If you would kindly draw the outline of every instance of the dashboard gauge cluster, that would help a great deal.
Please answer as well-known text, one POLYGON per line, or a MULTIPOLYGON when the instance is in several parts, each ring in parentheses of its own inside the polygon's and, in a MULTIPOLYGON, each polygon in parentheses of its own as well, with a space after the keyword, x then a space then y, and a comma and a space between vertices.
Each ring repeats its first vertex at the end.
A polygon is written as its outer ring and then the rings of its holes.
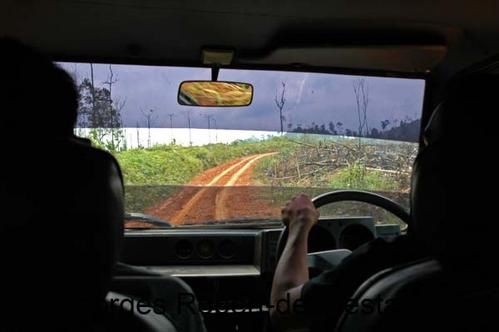
MULTIPOLYGON (((219 229, 215 230, 203 229, 176 229, 128 231, 125 235, 125 243, 121 261, 129 264, 143 266, 206 266, 210 265, 243 266, 257 266, 262 273, 266 271, 274 271, 276 260, 276 248, 282 229, 219 229)), ((378 236, 376 225, 371 217, 323 217, 309 236, 309 252, 317 252, 334 249, 348 249, 352 250, 378 236)), ((383 233, 380 231, 380 236, 386 236, 389 232, 394 233, 392 229, 385 225, 383 233)))
POLYGON ((131 264, 150 265, 183 264, 248 264, 253 263, 255 259, 256 231, 247 232, 241 231, 236 234, 233 232, 205 232, 201 233, 193 232, 186 233, 178 231, 172 231, 167 234, 151 233, 150 234, 137 232, 126 236, 124 257, 127 262, 131 264))
POLYGON ((338 249, 345 249, 354 250, 363 244, 377 237, 375 224, 372 217, 326 217, 320 218, 320 222, 316 226, 316 232, 309 237, 309 243, 313 243, 316 248, 309 248, 309 252, 317 252, 325 250, 338 249), (329 248, 327 248, 327 243, 330 243, 329 248))
POLYGON ((187 239, 179 239, 175 244, 175 251, 177 258, 185 260, 193 259, 196 260, 207 260, 228 261, 238 256, 241 253, 238 251, 239 247, 234 239, 225 238, 191 238, 187 239))

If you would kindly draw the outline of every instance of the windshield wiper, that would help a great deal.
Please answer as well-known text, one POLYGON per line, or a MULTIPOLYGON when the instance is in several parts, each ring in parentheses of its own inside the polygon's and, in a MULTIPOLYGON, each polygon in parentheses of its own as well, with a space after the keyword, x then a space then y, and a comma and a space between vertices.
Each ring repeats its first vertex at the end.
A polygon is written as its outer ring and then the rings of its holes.
POLYGON ((165 221, 154 216, 148 215, 141 213, 137 213, 133 212, 131 213, 125 213, 125 220, 136 220, 140 221, 156 226, 163 228, 171 228, 172 226, 169 222, 165 221))

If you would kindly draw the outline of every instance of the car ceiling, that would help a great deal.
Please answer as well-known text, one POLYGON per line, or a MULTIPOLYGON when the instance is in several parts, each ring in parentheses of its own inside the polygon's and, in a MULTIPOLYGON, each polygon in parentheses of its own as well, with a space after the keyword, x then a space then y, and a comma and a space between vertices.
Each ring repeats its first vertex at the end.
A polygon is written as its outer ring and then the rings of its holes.
POLYGON ((270 1, 266 0, 191 0, 179 1, 157 0, 47 0, 41 1, 13 0, 0 3, 0 35, 15 37, 36 47, 56 58, 81 61, 202 65, 201 50, 205 47, 233 48, 237 54, 232 65, 240 67, 250 66, 259 67, 269 66, 289 68, 317 68, 343 70, 367 70, 419 74, 437 70, 443 73, 452 73, 474 62, 482 60, 499 52, 499 1, 463 1, 425 0, 411 1, 389 0, 319 0, 315 1, 281 0, 270 1))

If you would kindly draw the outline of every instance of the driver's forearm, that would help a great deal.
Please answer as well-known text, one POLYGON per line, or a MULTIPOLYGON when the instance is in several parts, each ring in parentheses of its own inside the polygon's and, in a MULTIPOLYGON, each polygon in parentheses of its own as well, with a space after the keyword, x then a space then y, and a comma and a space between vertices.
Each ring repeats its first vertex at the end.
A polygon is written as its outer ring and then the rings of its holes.
POLYGON ((273 283, 273 287, 271 293, 271 301, 274 306, 280 299, 284 299, 289 291, 292 289, 302 285, 309 279, 307 257, 308 230, 304 229, 295 229, 290 232, 284 250, 276 268, 273 283))

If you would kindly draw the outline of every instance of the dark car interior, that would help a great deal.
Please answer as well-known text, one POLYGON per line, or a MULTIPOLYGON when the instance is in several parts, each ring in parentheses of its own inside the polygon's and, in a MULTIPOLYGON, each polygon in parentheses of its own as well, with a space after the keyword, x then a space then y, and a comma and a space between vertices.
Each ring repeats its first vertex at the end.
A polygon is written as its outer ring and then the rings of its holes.
MULTIPOLYGON (((310 234, 308 251, 311 277, 335 266, 353 250, 377 237, 392 238, 412 228, 437 253, 445 252, 443 261, 434 257, 384 271, 372 277, 351 296, 357 300, 394 297, 401 300, 393 309, 378 315, 343 315, 336 331, 382 331, 434 329, 471 331, 497 330, 493 317, 497 302, 497 284, 490 267, 496 261, 491 217, 481 210, 471 217, 455 211, 442 213, 440 209, 480 202, 493 209, 493 192, 466 192, 467 180, 461 180, 467 198, 441 190, 435 179, 439 167, 432 164, 432 153, 453 155, 467 153, 478 159, 481 154, 493 154, 493 116, 485 112, 497 108, 499 37, 499 3, 495 1, 401 1, 385 0, 376 2, 222 1, 47 0, 43 1, 3 1, 0 5, 0 37, 14 38, 35 48, 55 61, 215 68, 203 60, 203 50, 234 50, 234 58, 221 68, 258 69, 351 74, 423 79, 425 86, 421 125, 420 152, 442 131, 452 132, 452 126, 476 128, 473 142, 456 141, 451 150, 426 151, 413 175, 411 211, 382 196, 353 190, 317 196, 313 201, 318 206, 344 201, 366 202, 388 210, 409 226, 401 228, 379 225, 369 216, 324 216, 310 234), (424 131, 438 106, 445 111, 444 121, 424 131), (452 239, 441 249, 442 234, 452 228, 452 239), (457 219, 455 226, 438 222, 443 215, 457 219), (460 224, 461 219, 480 219, 476 226, 460 224), (485 143, 474 151, 475 140, 485 143), (449 85, 458 80, 456 89, 449 89, 449 85), (440 201, 444 191, 448 201, 440 201)), ((22 272, 23 277, 10 273, 8 283, 25 285, 22 294, 40 294, 52 299, 47 306, 60 306, 62 314, 36 316, 43 323, 71 324, 69 330, 77 330, 79 316, 63 320, 67 292, 88 293, 86 305, 110 291, 117 296, 150 293, 164 275, 179 277, 191 288, 201 306, 207 331, 272 331, 267 308, 276 264, 286 242, 287 230, 280 222, 270 227, 226 227, 222 224, 174 229, 123 230, 122 178, 115 160, 81 141, 62 143, 63 155, 55 155, 55 146, 46 146, 47 153, 35 160, 54 159, 58 167, 42 167, 42 172, 34 173, 24 165, 25 178, 17 180, 20 186, 34 188, 47 206, 78 206, 79 216, 71 208, 48 212, 35 208, 22 211, 15 195, 3 190, 1 199, 16 209, 3 217, 15 220, 17 212, 35 220, 50 220, 54 227, 16 228, 16 236, 5 232, 2 248, 6 270, 22 272), (119 261, 155 273, 155 277, 111 272, 113 265, 118 259, 120 250, 119 261), (44 196, 39 190, 49 186, 60 193, 54 196, 44 196), (71 187, 76 183, 85 184, 86 192, 74 192, 71 187), (80 250, 86 240, 97 252, 80 250), (251 306, 250 310, 230 310, 239 305, 251 306), (62 240, 69 233, 74 241, 62 240), (69 174, 67 168, 80 171, 69 174), (100 270, 97 276, 88 271, 100 270), (72 227, 63 226, 71 220, 72 227)), ((161 314, 100 317, 99 326, 105 330, 175 331, 176 327, 161 314)), ((468 166, 477 174, 494 170, 489 159, 484 166, 468 166)), ((481 182, 481 189, 496 184, 481 182)), ((29 162, 13 153, 26 166, 29 162)), ((22 321, 22 315, 16 315, 14 321, 22 321)))

